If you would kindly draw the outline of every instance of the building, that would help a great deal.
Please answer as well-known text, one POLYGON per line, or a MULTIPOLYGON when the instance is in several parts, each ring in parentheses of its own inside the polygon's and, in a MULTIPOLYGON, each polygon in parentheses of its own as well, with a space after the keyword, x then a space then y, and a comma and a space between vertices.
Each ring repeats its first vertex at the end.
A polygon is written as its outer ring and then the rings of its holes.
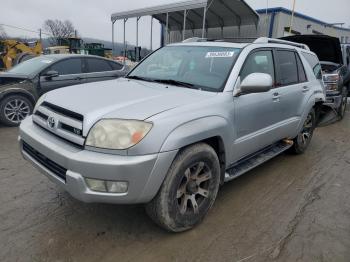
MULTIPOLYGON (((283 8, 279 7, 277 8, 273 8, 256 10, 260 16, 260 20, 257 32, 258 36, 268 36, 273 38, 277 38, 290 35, 290 28, 292 13, 290 10, 283 8)), ((292 30, 291 34, 323 34, 338 37, 342 43, 350 43, 350 28, 345 28, 338 26, 333 25, 328 23, 300 13, 295 12, 293 21, 292 30)), ((251 36, 251 32, 247 31, 246 34, 251 36)), ((249 30, 253 31, 254 27, 249 30)))

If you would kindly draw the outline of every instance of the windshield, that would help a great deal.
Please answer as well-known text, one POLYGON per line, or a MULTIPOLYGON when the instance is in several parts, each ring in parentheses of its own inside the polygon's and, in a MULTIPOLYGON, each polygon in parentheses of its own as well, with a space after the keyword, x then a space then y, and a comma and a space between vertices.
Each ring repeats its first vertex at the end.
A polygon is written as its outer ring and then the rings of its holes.
POLYGON ((9 70, 7 71, 10 73, 18 74, 31 75, 38 73, 43 69, 53 62, 54 62, 54 60, 46 57, 45 56, 41 56, 39 57, 33 58, 29 60, 23 62, 15 66, 9 70))
POLYGON ((130 78, 138 78, 147 81, 162 81, 165 83, 182 85, 188 87, 206 90, 216 92, 222 91, 233 66, 240 51, 238 48, 211 46, 167 46, 157 51, 152 54, 135 68, 128 76, 130 78))

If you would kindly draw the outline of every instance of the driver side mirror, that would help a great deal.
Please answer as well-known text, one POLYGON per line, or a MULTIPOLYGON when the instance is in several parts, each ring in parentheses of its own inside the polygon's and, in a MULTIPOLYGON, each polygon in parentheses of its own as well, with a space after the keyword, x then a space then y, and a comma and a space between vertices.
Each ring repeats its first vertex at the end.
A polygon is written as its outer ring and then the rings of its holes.
POLYGON ((43 76, 48 79, 53 79, 51 78, 55 77, 59 76, 59 73, 58 72, 54 70, 49 70, 51 71, 46 72, 43 76))
POLYGON ((273 83, 272 77, 268 74, 264 73, 253 73, 249 75, 243 80, 243 81, 240 86, 240 93, 246 94, 267 92, 268 91, 272 89, 273 83))

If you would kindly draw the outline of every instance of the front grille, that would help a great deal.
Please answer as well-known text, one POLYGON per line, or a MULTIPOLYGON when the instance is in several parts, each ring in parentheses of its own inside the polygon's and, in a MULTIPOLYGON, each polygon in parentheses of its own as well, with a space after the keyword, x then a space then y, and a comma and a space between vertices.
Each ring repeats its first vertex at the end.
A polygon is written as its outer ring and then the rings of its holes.
POLYGON ((67 169, 61 166, 49 159, 45 156, 26 143, 24 141, 23 144, 23 151, 25 152, 39 163, 49 170, 54 174, 65 181, 66 181, 66 175, 67 169))
POLYGON ((83 136, 83 116, 79 114, 52 104, 47 102, 43 102, 36 110, 33 116, 33 122, 38 125, 57 136, 81 148, 84 146, 85 139, 83 136))

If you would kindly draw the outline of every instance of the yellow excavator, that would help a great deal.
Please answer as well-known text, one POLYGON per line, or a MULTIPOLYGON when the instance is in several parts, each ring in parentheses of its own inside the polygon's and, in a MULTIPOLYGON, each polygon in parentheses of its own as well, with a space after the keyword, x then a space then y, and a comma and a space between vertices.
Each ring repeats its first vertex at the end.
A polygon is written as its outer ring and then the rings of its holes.
POLYGON ((41 41, 29 42, 21 42, 14 40, 0 40, 0 70, 8 70, 13 66, 30 59, 36 56, 41 55, 43 51, 41 41))

